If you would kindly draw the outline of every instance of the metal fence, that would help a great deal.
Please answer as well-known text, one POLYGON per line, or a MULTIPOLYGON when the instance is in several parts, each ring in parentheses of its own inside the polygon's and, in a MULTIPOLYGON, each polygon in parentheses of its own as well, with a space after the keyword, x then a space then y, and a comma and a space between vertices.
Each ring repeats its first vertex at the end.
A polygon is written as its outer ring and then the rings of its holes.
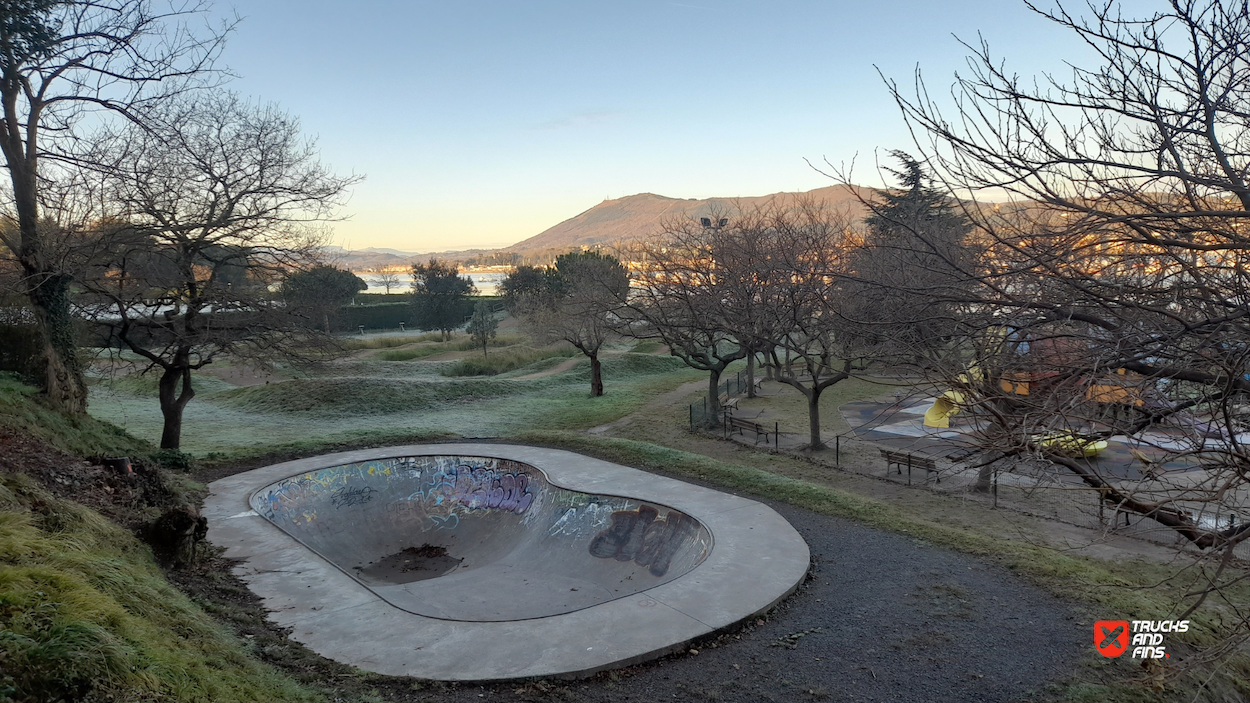
MULTIPOLYGON (((718 416, 712 412, 712 404, 706 396, 699 402, 689 405, 689 424, 691 431, 697 427, 708 428, 715 426, 723 426, 725 419, 722 414, 718 416)), ((746 371, 741 371, 727 378, 717 386, 717 397, 732 398, 746 392, 748 383, 746 371)))

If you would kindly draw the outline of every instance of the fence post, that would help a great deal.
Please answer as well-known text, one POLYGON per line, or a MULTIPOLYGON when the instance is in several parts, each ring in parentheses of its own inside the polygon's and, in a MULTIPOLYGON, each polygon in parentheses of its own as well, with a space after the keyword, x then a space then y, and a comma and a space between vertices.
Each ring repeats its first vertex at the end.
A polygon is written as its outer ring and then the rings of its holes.
POLYGON ((693 403, 688 407, 689 413, 689 419, 690 429, 692 432, 694 428, 693 415, 693 403))
POLYGON ((835 436, 835 466, 840 467, 840 434, 835 436))

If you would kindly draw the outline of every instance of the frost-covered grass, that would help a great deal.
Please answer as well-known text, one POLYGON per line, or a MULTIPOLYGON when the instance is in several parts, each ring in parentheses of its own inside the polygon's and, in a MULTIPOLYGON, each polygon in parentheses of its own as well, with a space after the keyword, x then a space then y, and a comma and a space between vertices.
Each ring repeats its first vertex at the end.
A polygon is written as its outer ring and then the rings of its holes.
POLYGON ((527 367, 539 361, 552 358, 566 359, 578 353, 572 348, 538 349, 518 345, 481 356, 475 354, 467 357, 453 364, 444 370, 443 374, 449 376, 492 376, 527 367))
MULTIPOLYGON (((589 398, 589 366, 585 364, 539 379, 513 379, 505 377, 446 377, 442 373, 456 361, 384 361, 373 358, 347 360, 323 365, 301 378, 237 388, 211 377, 196 376, 197 395, 185 408, 181 449, 196 455, 254 455, 271 446, 337 444, 353 436, 399 437, 414 435, 457 435, 469 437, 496 437, 533 429, 583 429, 610 422, 638 409, 649 397, 703 376, 684 367, 675 359, 626 353, 604 359, 605 397, 589 398)), ((154 441, 159 439, 163 419, 156 400, 155 379, 128 377, 92 386, 90 414, 119 426, 136 436, 154 441)), ((552 358, 538 360, 509 374, 514 376, 549 368, 552 358)))

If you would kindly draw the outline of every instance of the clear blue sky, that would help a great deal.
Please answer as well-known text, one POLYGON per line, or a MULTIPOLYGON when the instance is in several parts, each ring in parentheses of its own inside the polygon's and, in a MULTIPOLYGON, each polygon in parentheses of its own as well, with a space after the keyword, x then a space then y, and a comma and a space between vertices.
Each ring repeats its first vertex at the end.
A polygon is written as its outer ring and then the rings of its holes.
POLYGON ((842 162, 858 157, 857 182, 877 186, 873 150, 912 147, 904 126, 874 67, 906 84, 920 65, 934 93, 946 94, 954 71, 964 68, 965 50, 952 35, 976 42, 978 30, 1023 75, 1062 68, 1061 60, 1082 54, 1073 40, 1013 0, 857 2, 825 1, 545 1, 255 0, 233 5, 244 20, 225 52, 225 63, 239 76, 232 88, 254 97, 275 102, 301 118, 305 132, 318 138, 324 159, 339 172, 364 174, 345 213, 351 219, 334 225, 337 243, 355 248, 374 246, 423 251, 506 245, 527 238, 606 199, 647 191, 678 198, 757 195, 831 185, 803 160, 842 162))

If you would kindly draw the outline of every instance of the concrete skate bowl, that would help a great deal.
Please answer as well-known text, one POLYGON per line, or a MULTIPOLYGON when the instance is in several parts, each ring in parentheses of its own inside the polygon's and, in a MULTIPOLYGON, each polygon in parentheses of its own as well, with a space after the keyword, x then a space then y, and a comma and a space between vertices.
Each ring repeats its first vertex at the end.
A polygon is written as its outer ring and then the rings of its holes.
POLYGON ((512 445, 450 443, 360 450, 278 464, 213 481, 203 512, 210 525, 209 538, 236 562, 233 569, 264 602, 272 620, 291 631, 289 636, 324 656, 382 674, 455 681, 480 681, 546 676, 577 676, 644 661, 685 647, 692 641, 767 611, 797 588, 810 565, 807 544, 779 514, 758 502, 565 451, 512 445))
POLYGON ((521 462, 493 457, 455 456, 417 456, 384 459, 341 465, 282 479, 254 493, 250 502, 256 512, 399 609, 427 617, 472 622, 521 620, 564 614, 631 595, 674 580, 697 566, 712 549, 711 533, 695 519, 669 506, 622 497, 573 491, 554 486, 540 469, 521 462))

